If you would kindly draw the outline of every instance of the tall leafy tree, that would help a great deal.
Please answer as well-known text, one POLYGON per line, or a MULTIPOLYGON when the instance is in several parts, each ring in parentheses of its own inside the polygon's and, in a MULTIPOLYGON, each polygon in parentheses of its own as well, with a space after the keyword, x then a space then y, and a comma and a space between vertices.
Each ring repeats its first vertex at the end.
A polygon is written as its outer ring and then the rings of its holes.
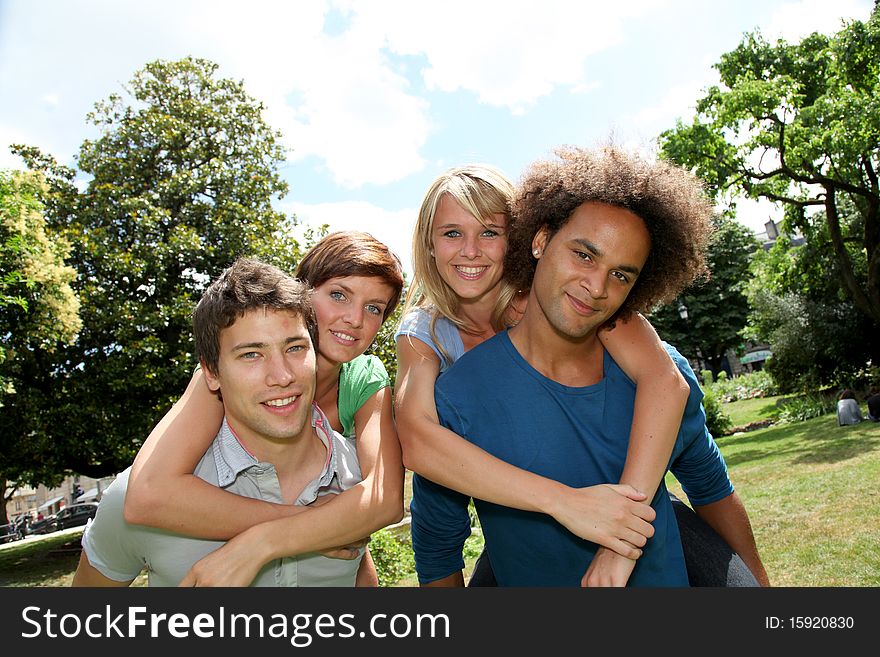
POLYGON ((74 286, 81 299, 83 327, 75 344, 61 351, 54 366, 65 374, 52 391, 52 405, 42 410, 50 416, 69 468, 93 476, 116 472, 129 463, 140 443, 183 388, 192 370, 190 314, 206 284, 238 255, 255 255, 291 271, 299 256, 299 245, 291 237, 286 217, 272 208, 272 200, 288 191, 276 170, 285 157, 278 134, 262 120, 263 106, 246 94, 242 82, 218 77, 216 63, 189 58, 178 61, 154 61, 136 73, 124 91, 96 104, 87 119, 100 130, 100 137, 83 142, 78 155, 79 175, 87 180, 82 192, 73 184, 75 174, 34 148, 15 147, 31 168, 43 171, 50 183, 46 214, 73 246, 71 261, 78 273, 74 286))
POLYGON ((50 365, 53 353, 60 344, 72 342, 80 329, 79 302, 70 285, 77 273, 63 262, 69 251, 69 244, 47 228, 40 197, 46 189, 41 177, 32 173, 0 170, 0 409, 3 419, 0 437, 0 524, 4 524, 6 504, 18 485, 53 481, 60 470, 52 448, 52 429, 40 412, 49 402, 46 392, 52 388, 56 373, 50 365))
MULTIPOLYGON (((877 325, 854 304, 843 284, 839 271, 840 264, 834 255, 827 226, 803 224, 805 242, 796 248, 786 236, 779 239, 768 252, 761 252, 752 264, 750 280, 747 290, 751 308, 747 335, 773 344, 773 356, 766 366, 782 390, 814 389, 818 386, 830 384, 849 387, 859 387, 860 372, 870 357, 877 325)), ((843 203, 840 208, 846 221, 858 216, 843 203)))
POLYGON ((844 288, 853 305, 880 327, 880 189, 878 185, 878 158, 880 154, 880 16, 876 7, 868 22, 852 21, 831 38, 815 33, 793 45, 781 40, 771 44, 758 33, 747 34, 738 48, 724 55, 716 66, 723 85, 710 88, 697 105, 698 113, 691 124, 680 123, 660 137, 662 151, 668 157, 697 171, 719 198, 744 194, 753 198, 765 198, 794 210, 786 213, 785 229, 812 232, 824 225, 844 288), (845 218, 841 210, 843 203, 853 208, 853 215, 845 218))
POLYGON ((752 255, 759 246, 758 241, 746 227, 727 216, 719 215, 714 218, 715 228, 707 258, 711 276, 706 280, 699 281, 683 292, 676 300, 654 312, 650 318, 661 337, 677 347, 682 353, 692 359, 704 361, 714 373, 720 372, 727 349, 738 347, 742 341, 742 332, 747 323, 749 308, 745 290, 752 255), (680 314, 681 305, 687 309, 687 318, 682 318, 680 314))

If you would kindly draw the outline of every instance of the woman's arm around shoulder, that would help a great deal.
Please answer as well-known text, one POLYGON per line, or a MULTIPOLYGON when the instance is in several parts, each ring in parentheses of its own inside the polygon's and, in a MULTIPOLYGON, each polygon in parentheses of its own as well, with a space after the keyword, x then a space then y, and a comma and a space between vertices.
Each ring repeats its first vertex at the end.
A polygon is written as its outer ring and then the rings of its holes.
POLYGON ((303 511, 301 507, 279 505, 230 493, 208 483, 193 475, 194 469, 215 438, 223 420, 223 406, 218 397, 210 391, 200 368, 195 373, 181 399, 170 409, 144 442, 133 464, 125 501, 125 518, 128 522, 160 528, 196 537, 225 541, 255 524, 303 511))
POLYGON ((403 471, 399 447, 393 422, 390 389, 382 388, 369 398, 355 414, 358 456, 363 477, 362 481, 336 495, 319 498, 322 503, 300 508, 306 511, 295 516, 260 523, 243 532, 197 563, 183 580, 186 585, 238 586, 250 583, 264 564, 281 557, 320 551, 326 554, 358 544, 373 532, 401 519, 403 512, 403 471))
MULTIPOLYGON (((651 324, 640 314, 634 313, 625 320, 618 319, 613 328, 599 331, 600 338, 614 360, 636 385, 635 406, 625 464, 619 483, 628 484, 646 495, 648 500, 652 500, 668 466, 690 390, 681 373, 666 351, 651 324)), ((582 579, 582 586, 625 586, 635 565, 633 560, 600 548, 582 579)))
POLYGON ((665 474, 677 436, 690 389, 682 374, 667 352, 650 323, 640 314, 634 313, 625 320, 618 319, 613 329, 599 331, 599 335, 611 356, 636 385, 635 406, 626 461, 620 482, 629 484, 646 494, 651 499, 665 474))
POLYGON ((397 389, 395 393, 396 420, 406 467, 437 483, 470 496, 513 508, 550 514, 573 533, 627 555, 637 556, 640 552, 633 545, 644 545, 646 535, 652 533, 653 510, 639 501, 645 498, 631 487, 602 485, 575 489, 504 462, 448 429, 440 425, 434 400, 434 387, 440 368, 439 358, 427 344, 411 336, 400 336, 397 341, 398 359, 397 389))

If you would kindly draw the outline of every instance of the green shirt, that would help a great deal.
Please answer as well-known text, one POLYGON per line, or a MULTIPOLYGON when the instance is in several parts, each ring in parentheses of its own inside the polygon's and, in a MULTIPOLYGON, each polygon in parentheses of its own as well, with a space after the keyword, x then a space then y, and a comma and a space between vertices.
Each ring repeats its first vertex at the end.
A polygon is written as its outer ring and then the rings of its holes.
POLYGON ((343 429, 342 434, 347 438, 355 438, 354 422, 356 413, 366 401, 378 391, 390 385, 390 378, 381 360, 377 356, 364 354, 342 365, 339 380, 339 387, 337 399, 339 421, 343 429))

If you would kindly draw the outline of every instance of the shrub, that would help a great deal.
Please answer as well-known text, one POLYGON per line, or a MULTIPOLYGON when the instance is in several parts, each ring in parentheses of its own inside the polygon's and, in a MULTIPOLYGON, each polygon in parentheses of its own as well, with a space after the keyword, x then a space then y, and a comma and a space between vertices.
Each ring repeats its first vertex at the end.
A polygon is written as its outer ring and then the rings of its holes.
POLYGON ((471 535, 466 539, 463 551, 463 556, 465 560, 472 559, 476 559, 481 553, 484 547, 484 538, 481 531, 476 531, 472 529, 471 535))
POLYGON ((731 379, 719 375, 718 380, 709 385, 713 391, 724 403, 745 399, 777 395, 777 387, 770 373, 763 370, 741 375, 731 379))
MULTIPOLYGON (((409 533, 383 529, 374 533, 369 545, 371 554, 375 563, 380 587, 388 587, 415 573, 415 562, 409 533)), ((466 539, 463 549, 463 556, 465 560, 475 560, 481 553, 484 546, 484 540, 482 532, 478 526, 472 527, 472 534, 466 539)))
POLYGON ((880 367, 876 366, 869 362, 865 366, 858 368, 853 367, 848 369, 842 367, 838 377, 833 383, 833 387, 840 389, 850 389, 856 391, 865 391, 866 393, 872 388, 880 386, 880 367))
POLYGON ((732 422, 730 418, 724 411, 720 400, 711 387, 705 387, 704 392, 703 405, 706 415, 706 424, 709 431, 714 437, 719 437, 725 434, 732 427, 732 422))
POLYGON ((413 554, 408 534, 402 535, 385 528, 374 533, 368 546, 377 570, 379 586, 384 587, 392 586, 403 578, 415 572, 415 566, 413 554))
POLYGON ((836 401, 833 397, 829 397, 817 394, 809 394, 792 398, 784 402, 779 418, 781 423, 790 423, 803 421, 830 413, 835 412, 836 408, 836 401))

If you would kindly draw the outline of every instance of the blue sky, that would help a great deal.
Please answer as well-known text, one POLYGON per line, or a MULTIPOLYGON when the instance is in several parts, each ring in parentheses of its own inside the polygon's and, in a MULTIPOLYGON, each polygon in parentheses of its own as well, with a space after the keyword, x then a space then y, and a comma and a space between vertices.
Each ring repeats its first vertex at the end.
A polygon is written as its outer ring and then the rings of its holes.
MULTIPOLYGON (((707 2, 695 0, 542 1, 500 0, 402 1, 303 0, 298 2, 153 0, 139 3, 114 0, 0 0, 0 167, 21 166, 5 146, 13 141, 37 145, 70 165, 83 139, 94 135, 84 118, 95 102, 116 91, 147 61, 192 55, 217 61, 222 75, 243 80, 247 91, 266 105, 265 119, 283 134, 289 157, 280 170, 292 189, 277 205, 309 225, 329 224, 332 229, 365 229, 395 248, 409 267, 409 240, 421 197, 433 178, 449 166, 476 161, 494 163, 515 180, 528 164, 564 144, 594 146, 612 137, 619 144, 651 152, 655 137, 679 118, 689 119, 701 91, 716 81, 712 64, 738 44, 745 32, 759 29, 767 37, 795 40, 812 31, 836 32, 844 19, 867 19, 872 0, 746 0, 707 2)), ((759 231, 773 207, 740 203, 740 221, 759 231)))

